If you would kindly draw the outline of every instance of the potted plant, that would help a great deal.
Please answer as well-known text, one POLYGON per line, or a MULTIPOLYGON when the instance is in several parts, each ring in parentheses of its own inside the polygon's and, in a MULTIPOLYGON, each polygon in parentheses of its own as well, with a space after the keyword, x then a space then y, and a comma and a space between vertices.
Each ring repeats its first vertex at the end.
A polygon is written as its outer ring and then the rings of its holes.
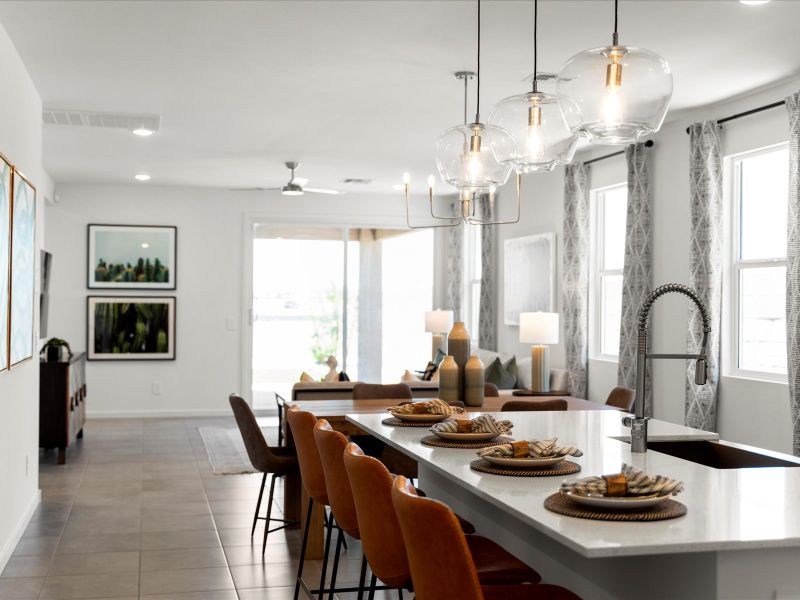
POLYGON ((72 354, 69 344, 65 340, 57 338, 50 338, 43 347, 40 353, 45 352, 45 360, 48 362, 57 362, 71 358, 72 354))

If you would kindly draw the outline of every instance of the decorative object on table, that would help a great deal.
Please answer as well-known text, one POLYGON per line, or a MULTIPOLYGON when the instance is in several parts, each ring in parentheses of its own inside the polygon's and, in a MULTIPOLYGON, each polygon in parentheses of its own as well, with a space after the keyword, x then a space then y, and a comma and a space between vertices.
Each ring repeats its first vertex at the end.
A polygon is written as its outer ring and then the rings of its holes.
POLYGON ((622 145, 635 143, 640 137, 657 132, 662 125, 673 91, 672 73, 666 60, 643 48, 620 46, 618 28, 618 0, 614 1, 614 29, 611 45, 587 50, 575 55, 562 68, 557 77, 557 97, 563 117, 571 130, 584 136, 592 143, 622 145))
POLYGON ((481 445, 480 447, 487 447, 494 444, 511 442, 511 438, 500 438, 499 436, 509 433, 513 427, 513 423, 508 420, 496 421, 492 415, 486 414, 473 419, 465 418, 456 418, 432 425, 430 430, 436 437, 447 440, 467 442, 471 443, 480 442, 494 442, 481 445))
POLYGON ((176 272, 177 228, 172 226, 117 225, 89 224, 88 229, 87 287, 94 289, 157 289, 172 290, 176 289, 176 272))
POLYGON ((453 356, 447 355, 438 368, 439 376, 439 397, 447 403, 450 403, 459 401, 459 368, 453 356))
POLYGON ((511 438, 503 437, 488 440, 484 439, 465 440, 461 439, 448 439, 442 438, 437 435, 428 435, 421 438, 420 441, 424 446, 434 447, 456 449, 467 449, 476 450, 487 447, 502 441, 511 441, 511 438))
POLYGON ((404 421, 428 422, 429 423, 442 420, 454 415, 465 413, 464 408, 456 406, 451 406, 439 398, 426 401, 418 402, 411 402, 391 407, 387 409, 394 417, 404 421))
POLYGON ((57 338, 50 338, 45 344, 40 351, 40 355, 43 354, 46 362, 60 362, 67 361, 71 358, 72 354, 69 344, 65 340, 57 338))
POLYGON ((539 311, 552 312, 555 307, 555 268, 556 240, 555 233, 543 233, 524 237, 507 239, 504 244, 504 271, 507 275, 504 279, 504 321, 506 325, 519 325, 519 313, 539 311))
POLYGON ((586 477, 577 481, 563 483, 560 490, 561 493, 572 496, 593 497, 611 497, 646 496, 655 495, 665 497, 678 494, 684 489, 681 481, 659 475, 649 476, 645 472, 630 465, 623 464, 621 472, 610 475, 586 477))
POLYGON ((110 297, 88 296, 87 301, 87 342, 89 360, 175 360, 175 315, 176 301, 175 297, 110 297))
POLYGON ((483 405, 485 388, 484 385, 484 366, 480 359, 477 355, 472 355, 465 365, 464 372, 465 389, 464 396, 464 403, 468 406, 478 407, 483 405))
POLYGON ((328 356, 325 364, 329 367, 328 373, 324 376, 323 381, 328 382, 339 381, 339 374, 337 370, 338 363, 337 359, 333 356, 328 356))
POLYGON ((532 369, 531 390, 535 392, 548 392, 550 379, 549 350, 548 345, 559 343, 559 313, 534 312, 532 313, 520 313, 519 318, 520 322, 519 337, 520 343, 532 343, 532 369))
POLYGON ((505 390, 514 389, 517 384, 518 376, 516 357, 512 356, 507 362, 503 363, 500 357, 496 357, 492 362, 487 365, 484 374, 485 382, 491 383, 496 386, 498 390, 502 389, 505 390))
POLYGON ((435 362, 439 352, 445 355, 447 354, 446 339, 447 334, 453 326, 453 311, 437 309, 425 312, 425 331, 432 333, 432 348, 431 359, 435 362))
POLYGON ((34 351, 34 318, 36 242, 35 230, 36 220, 36 191, 33 185, 14 167, 12 185, 11 250, 10 260, 11 268, 9 352, 9 365, 12 366, 33 357, 34 351))
POLYGON ((0 372, 8 368, 8 339, 10 283, 10 251, 12 180, 13 167, 0 154, 0 372))
POLYGON ((465 388, 464 373, 464 369, 470 356, 470 336, 463 321, 455 322, 448 336, 448 351, 450 356, 452 356, 458 366, 459 371, 458 376, 458 400, 464 401, 464 392, 465 388))
POLYGON ((588 507, 582 506, 575 503, 566 495, 559 493, 554 493, 545 499, 544 504, 545 508, 558 514, 578 518, 603 521, 630 522, 644 522, 666 520, 684 516, 687 512, 686 506, 679 502, 666 498, 654 506, 646 508, 627 510, 622 511, 588 507))
POLYGON ((570 395, 568 390, 559 390, 539 391, 535 391, 528 389, 522 390, 513 390, 512 395, 522 397, 547 397, 568 396, 570 395))
POLYGON ((568 460, 563 460, 550 466, 526 467, 519 468, 511 467, 511 468, 493 464, 482 458, 470 462, 470 469, 484 473, 504 476, 523 477, 540 477, 563 476, 569 475, 580 472, 581 468, 578 464, 568 460))
POLYGON ((505 467, 520 468, 537 468, 555 465, 563 460, 568 456, 578 457, 583 455, 582 451, 575 447, 569 446, 558 446, 556 438, 542 440, 518 441, 496 445, 485 449, 478 453, 480 457, 490 463, 505 467))

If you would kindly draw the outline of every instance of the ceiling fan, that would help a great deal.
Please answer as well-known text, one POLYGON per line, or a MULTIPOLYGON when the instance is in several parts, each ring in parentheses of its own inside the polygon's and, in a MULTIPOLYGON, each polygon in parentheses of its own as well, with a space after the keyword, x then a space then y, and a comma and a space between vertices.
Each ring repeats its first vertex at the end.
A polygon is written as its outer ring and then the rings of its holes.
POLYGON ((345 193, 344 191, 332 189, 305 187, 309 180, 306 178, 295 176, 295 171, 299 165, 297 161, 288 161, 284 163, 286 168, 290 170, 291 174, 289 181, 284 185, 280 187, 260 188, 249 188, 239 189, 235 191, 265 191, 278 190, 284 195, 302 195, 307 192, 312 193, 334 195, 340 195, 345 193))

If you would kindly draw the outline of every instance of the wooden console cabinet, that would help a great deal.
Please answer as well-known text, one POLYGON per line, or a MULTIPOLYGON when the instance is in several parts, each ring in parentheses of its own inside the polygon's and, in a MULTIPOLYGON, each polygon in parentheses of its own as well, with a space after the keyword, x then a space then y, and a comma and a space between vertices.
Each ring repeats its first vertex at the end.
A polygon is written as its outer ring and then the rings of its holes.
POLYGON ((39 425, 39 447, 47 449, 58 448, 58 464, 64 464, 66 459, 66 448, 78 438, 82 438, 85 420, 86 390, 85 371, 86 353, 75 353, 68 362, 40 362, 40 402, 39 425))

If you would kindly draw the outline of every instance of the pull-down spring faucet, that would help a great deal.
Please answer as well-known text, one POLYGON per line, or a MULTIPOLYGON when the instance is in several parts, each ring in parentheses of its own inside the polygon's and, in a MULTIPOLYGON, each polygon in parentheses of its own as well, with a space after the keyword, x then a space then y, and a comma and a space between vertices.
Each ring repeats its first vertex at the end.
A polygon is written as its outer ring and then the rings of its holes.
POLYGON ((658 359, 696 359, 695 376, 695 384, 704 385, 707 381, 707 345, 708 335, 711 330, 709 314, 702 301, 694 290, 684 285, 678 284, 665 284, 657 288, 646 298, 639 311, 637 354, 637 364, 634 415, 623 418, 623 424, 631 428, 631 452, 642 453, 647 452, 647 426, 649 418, 644 416, 645 408, 645 377, 647 360, 658 359), (686 296, 693 301, 700 311, 703 322, 703 336, 700 349, 698 354, 654 354, 648 353, 648 316, 656 299, 668 293, 678 293, 686 296))

